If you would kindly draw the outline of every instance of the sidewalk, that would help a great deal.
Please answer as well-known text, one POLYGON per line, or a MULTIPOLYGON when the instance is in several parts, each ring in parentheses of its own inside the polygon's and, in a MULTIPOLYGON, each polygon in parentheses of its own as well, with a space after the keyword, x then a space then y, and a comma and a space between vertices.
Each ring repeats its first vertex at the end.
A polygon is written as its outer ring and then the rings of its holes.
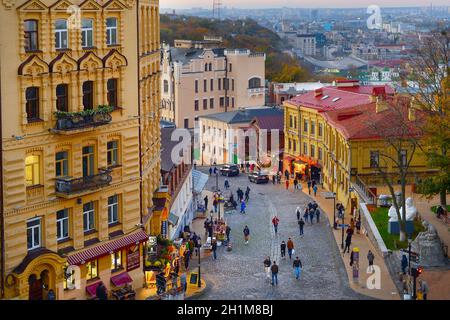
MULTIPOLYGON (((377 251, 368 238, 362 234, 358 234, 355 232, 352 238, 352 243, 351 248, 358 247, 360 251, 359 263, 360 263, 359 280, 358 284, 353 281, 353 274, 352 267, 349 265, 350 261, 350 254, 341 255, 346 268, 349 281, 351 288, 357 292, 377 299, 390 300, 399 300, 400 298, 396 287, 392 279, 382 256, 377 251), (372 275, 371 273, 367 274, 366 270, 368 266, 367 254, 370 249, 373 252, 375 256, 374 264, 380 267, 381 271, 381 289, 371 289, 367 288, 366 283, 367 279, 372 275)), ((316 201, 319 205, 323 212, 327 214, 335 239, 340 249, 341 246, 342 233, 341 229, 335 230, 332 228, 333 224, 333 200, 326 199, 322 197, 321 193, 329 191, 319 187, 316 198, 311 190, 311 199, 316 201)), ((303 192, 308 193, 308 189, 306 183, 302 182, 303 192)), ((347 218, 345 222, 349 223, 349 218, 347 218)), ((290 186, 290 192, 294 191, 290 186)))

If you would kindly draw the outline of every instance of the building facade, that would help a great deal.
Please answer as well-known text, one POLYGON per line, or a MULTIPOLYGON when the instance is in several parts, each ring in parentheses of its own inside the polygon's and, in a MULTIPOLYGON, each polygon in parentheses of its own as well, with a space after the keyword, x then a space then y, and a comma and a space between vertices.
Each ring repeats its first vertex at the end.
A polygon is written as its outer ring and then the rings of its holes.
POLYGON ((180 47, 171 48, 167 45, 163 45, 161 66, 162 73, 161 90, 162 104, 161 116, 163 120, 174 122, 178 128, 193 128, 196 120, 199 116, 236 109, 240 107, 263 106, 265 99, 265 53, 253 53, 246 49, 229 49, 204 47, 197 43, 194 47, 180 47))
POLYGON ((315 56, 316 54, 316 39, 315 35, 311 34, 297 34, 296 36, 295 43, 295 47, 298 51, 301 56, 315 56))
POLYGON ((152 202, 141 204, 142 194, 154 191, 159 183, 159 153, 158 138, 152 146, 147 136, 158 137, 159 119, 143 121, 146 105, 138 99, 149 95, 153 100, 152 109, 158 111, 158 86, 159 54, 143 59, 144 49, 158 52, 159 40, 159 24, 158 1, 150 0, 137 2, 113 0, 102 3, 95 1, 41 0, 4 1, 0 6, 0 41, 3 45, 0 52, 2 155, 2 297, 9 299, 46 299, 49 290, 54 290, 57 299, 88 299, 96 297, 96 288, 102 282, 108 290, 115 290, 120 283, 131 283, 136 288, 141 286, 144 280, 142 243, 147 240, 149 230, 142 228, 142 217, 152 202), (151 149, 143 157, 153 163, 141 185, 141 149, 151 149), (145 87, 139 80, 145 78, 152 79, 145 87))
MULTIPOLYGON (((367 202, 374 199, 369 199, 377 194, 376 189, 382 182, 376 168, 381 158, 381 152, 392 154, 393 150, 383 150, 387 147, 382 139, 371 131, 368 124, 371 120, 384 124, 391 116, 383 99, 394 97, 393 89, 388 86, 360 86, 357 81, 337 81, 334 86, 325 87, 296 97, 284 103, 284 125, 285 129, 284 170, 288 170, 292 176, 299 176, 305 179, 311 178, 316 180, 329 190, 336 193, 336 198, 346 206, 357 203, 351 199, 362 199, 367 202)), ((416 150, 410 168, 409 183, 414 183, 418 178, 434 172, 426 167, 426 159, 420 151, 416 150)), ((385 169, 389 173, 395 174, 396 170, 391 162, 385 169)), ((405 157, 411 151, 405 148, 405 157)))

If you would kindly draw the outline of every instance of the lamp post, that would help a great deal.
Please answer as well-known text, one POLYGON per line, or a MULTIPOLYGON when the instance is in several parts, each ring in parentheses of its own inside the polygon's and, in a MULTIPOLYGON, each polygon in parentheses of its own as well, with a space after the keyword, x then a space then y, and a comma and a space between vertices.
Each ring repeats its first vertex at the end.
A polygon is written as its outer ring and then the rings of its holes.
POLYGON ((333 209, 333 228, 336 229, 337 229, 336 216, 336 194, 337 193, 333 192, 333 204, 334 202, 333 209))
POLYGON ((216 172, 216 192, 220 191, 219 190, 218 185, 218 177, 219 175, 217 170, 216 172))
POLYGON ((410 238, 408 238, 408 274, 411 275, 411 247, 412 239, 410 238))
POLYGON ((341 214, 340 212, 342 219, 342 236, 341 247, 343 250, 344 246, 344 226, 345 210, 341 210, 341 214))
POLYGON ((200 263, 201 265, 201 260, 200 255, 201 257, 201 241, 199 238, 198 243, 198 286, 200 289, 201 285, 201 268, 200 263))

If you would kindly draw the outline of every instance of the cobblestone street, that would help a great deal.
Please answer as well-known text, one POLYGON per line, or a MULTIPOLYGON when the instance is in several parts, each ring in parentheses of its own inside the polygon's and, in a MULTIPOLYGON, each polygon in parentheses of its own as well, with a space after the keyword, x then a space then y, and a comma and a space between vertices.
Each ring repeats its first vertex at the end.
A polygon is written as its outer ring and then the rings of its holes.
MULTIPOLYGON (((235 213, 224 216, 231 228, 232 252, 227 252, 225 247, 219 247, 217 251, 217 260, 213 260, 212 255, 203 258, 201 264, 202 274, 209 286, 200 299, 365 299, 366 297, 355 292, 350 288, 339 250, 333 237, 326 217, 322 214, 320 223, 311 225, 307 223, 304 229, 304 236, 300 238, 295 210, 298 205, 302 209, 309 201, 309 197, 300 191, 285 190, 284 183, 275 186, 271 183, 259 185, 249 183, 247 175, 242 174, 238 177, 228 178, 235 197, 237 188, 245 189, 248 185, 251 189, 246 215, 235 213), (287 241, 290 236, 294 242, 295 248, 294 257, 298 255, 303 263, 302 273, 299 281, 295 279, 291 261, 287 258, 280 261, 280 244, 282 240, 287 241), (276 260, 280 270, 278 277, 279 285, 272 287, 264 272, 263 261, 268 254, 272 260, 276 260), (271 220, 275 212, 280 219, 277 237, 274 233, 271 220), (243 229, 246 224, 250 229, 250 240, 247 246, 243 240, 243 229)), ((213 190, 217 179, 211 176, 204 190, 213 190)), ((197 224, 197 229, 204 240, 203 218, 197 224)), ((219 176, 219 188, 223 189, 224 177, 219 176)), ((193 271, 197 264, 195 263, 191 267, 193 271)), ((210 198, 209 209, 213 206, 210 198)))

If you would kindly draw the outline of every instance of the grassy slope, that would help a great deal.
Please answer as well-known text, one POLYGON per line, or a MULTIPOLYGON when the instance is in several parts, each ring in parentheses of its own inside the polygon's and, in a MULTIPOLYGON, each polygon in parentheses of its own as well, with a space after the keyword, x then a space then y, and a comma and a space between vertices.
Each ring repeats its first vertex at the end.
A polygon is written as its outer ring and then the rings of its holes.
MULTIPOLYGON (((399 235, 392 235, 388 233, 388 222, 389 218, 388 213, 388 208, 384 208, 380 207, 375 210, 376 211, 371 212, 371 215, 385 244, 388 249, 392 250, 396 250, 408 247, 408 241, 399 242, 399 235)), ((414 224, 415 230, 411 239, 415 239, 419 232, 424 231, 424 227, 422 225, 420 221, 415 221, 414 224)))
POLYGON ((216 36, 220 36, 224 39, 223 47, 234 48, 246 48, 256 52, 262 52, 266 53, 266 78, 272 81, 283 82, 306 81, 311 78, 308 72, 299 65, 298 61, 282 51, 286 48, 285 43, 280 39, 276 33, 259 25, 254 21, 250 19, 235 21, 228 20, 220 21, 215 21, 204 18, 180 16, 176 18, 170 18, 165 15, 161 15, 161 41, 173 45, 174 39, 179 39, 202 40, 204 35, 216 36))

